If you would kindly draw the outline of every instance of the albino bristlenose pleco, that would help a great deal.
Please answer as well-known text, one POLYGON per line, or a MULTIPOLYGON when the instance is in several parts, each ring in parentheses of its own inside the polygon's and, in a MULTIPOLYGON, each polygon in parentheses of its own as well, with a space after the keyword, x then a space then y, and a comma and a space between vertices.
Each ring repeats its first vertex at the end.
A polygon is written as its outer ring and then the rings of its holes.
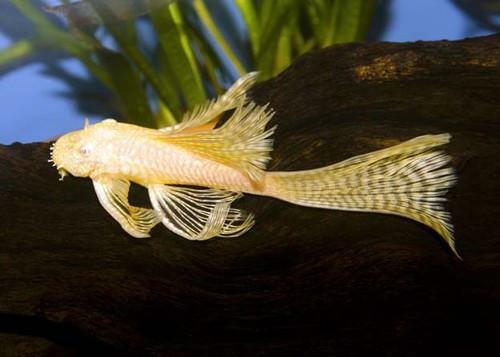
POLYGON ((449 142, 450 134, 424 135, 385 149, 354 157, 332 165, 312 170, 285 172, 265 171, 273 145, 272 137, 276 127, 266 127, 274 113, 266 106, 260 106, 250 101, 245 93, 255 81, 257 73, 249 73, 241 78, 223 95, 188 113, 180 124, 160 129, 149 129, 108 119, 94 125, 86 124, 82 130, 71 132, 59 138, 53 146, 50 159, 63 177, 69 174, 92 179, 99 201, 112 217, 131 235, 138 238, 148 237, 151 229, 160 222, 176 234, 191 240, 205 240, 216 236, 231 237, 238 236, 249 230, 254 223, 254 215, 230 206, 243 193, 272 197, 302 206, 322 208, 395 214, 423 223, 438 232, 456 254, 450 215, 443 206, 446 193, 456 180, 453 169, 449 166, 450 156, 434 149, 449 142), (130 205, 128 201, 130 182, 142 185, 148 190, 152 208, 141 208, 130 205), (222 125, 216 126, 221 114, 233 109, 231 116, 222 125))

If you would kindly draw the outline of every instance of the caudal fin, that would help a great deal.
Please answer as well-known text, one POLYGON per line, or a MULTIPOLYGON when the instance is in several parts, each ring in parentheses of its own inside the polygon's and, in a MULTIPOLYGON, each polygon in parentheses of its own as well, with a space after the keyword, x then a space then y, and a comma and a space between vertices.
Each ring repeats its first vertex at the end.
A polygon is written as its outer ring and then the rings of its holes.
POLYGON ((331 209, 387 213, 403 216, 425 224, 439 233, 458 257, 453 236, 453 227, 450 221, 451 217, 442 204, 447 200, 444 196, 448 190, 457 180, 453 169, 449 167, 450 157, 442 152, 434 150, 435 147, 448 143, 451 136, 447 134, 420 136, 395 146, 354 157, 330 166, 312 170, 289 172, 269 172, 268 181, 269 195, 298 205, 331 209))

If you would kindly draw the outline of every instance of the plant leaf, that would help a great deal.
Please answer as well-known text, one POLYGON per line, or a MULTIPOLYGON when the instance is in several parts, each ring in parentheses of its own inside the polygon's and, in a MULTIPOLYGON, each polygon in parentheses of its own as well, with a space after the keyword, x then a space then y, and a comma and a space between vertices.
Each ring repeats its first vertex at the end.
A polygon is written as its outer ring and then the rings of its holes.
POLYGON ((151 11, 151 17, 157 33, 161 47, 165 54, 164 58, 174 75, 174 78, 186 102, 188 109, 192 109, 195 105, 203 102, 206 98, 199 70, 186 32, 185 27, 180 10, 177 4, 171 4, 155 11, 151 11))
MULTIPOLYGON (((179 99, 171 96, 169 91, 166 91, 167 85, 162 78, 157 76, 157 71, 151 65, 136 44, 136 40, 135 21, 131 20, 121 21, 109 21, 106 25, 107 29, 117 42, 124 53, 134 64, 141 72, 151 85, 157 95, 165 106, 174 101, 179 99)), ((116 9, 111 8, 109 3, 98 0, 89 0, 101 18, 112 19, 118 17, 115 13, 116 9)))
POLYGON ((125 121, 136 123, 140 123, 141 125, 154 128, 156 126, 139 73, 134 69, 123 55, 103 48, 95 52, 101 66, 105 68, 108 73, 114 93, 119 97, 122 110, 126 116, 125 121))
POLYGON ((45 8, 49 12, 58 13, 63 15, 79 27, 91 27, 101 25, 112 22, 127 20, 132 20, 138 17, 146 14, 151 11, 155 11, 166 5, 176 0, 105 0, 113 11, 115 16, 102 18, 92 4, 91 0, 82 0, 45 8))
POLYGON ((0 70, 7 67, 12 64, 25 58, 31 56, 35 53, 37 49, 34 41, 26 40, 19 40, 8 47, 0 51, 0 70))
POLYGON ((338 11, 335 17, 336 24, 334 33, 332 43, 342 43, 351 42, 362 39, 365 35, 372 17, 375 3, 375 0, 336 0, 334 4, 333 12, 338 11))
POLYGON ((278 55, 278 42, 282 33, 282 29, 293 20, 295 15, 293 11, 298 9, 298 3, 293 0, 279 0, 271 2, 266 1, 262 2, 262 7, 260 12, 261 16, 262 29, 261 38, 261 49, 265 46, 266 50, 262 50, 257 60, 257 69, 261 72, 259 76, 263 79, 269 78, 276 73, 274 70, 276 63, 276 58, 278 55))
POLYGON ((260 49, 260 26, 259 21, 256 10, 254 4, 252 0, 234 0, 239 9, 243 19, 246 25, 251 47, 254 60, 258 56, 260 49))
POLYGON ((193 0, 193 7, 200 20, 213 38, 224 54, 238 72, 241 75, 247 72, 246 71, 240 60, 226 40, 218 28, 211 15, 203 0, 193 0))

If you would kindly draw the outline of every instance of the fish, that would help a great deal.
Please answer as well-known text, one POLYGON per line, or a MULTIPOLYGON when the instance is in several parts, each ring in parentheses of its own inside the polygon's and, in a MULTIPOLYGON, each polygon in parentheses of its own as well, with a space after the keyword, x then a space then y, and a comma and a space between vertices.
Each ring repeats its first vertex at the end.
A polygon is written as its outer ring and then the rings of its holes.
POLYGON ((267 105, 258 105, 246 94, 256 81, 257 73, 251 72, 241 77, 222 95, 186 113, 180 123, 160 129, 152 129, 107 119, 92 125, 86 120, 84 128, 61 136, 52 146, 49 160, 57 169, 62 179, 68 175, 91 179, 99 202, 130 236, 137 238, 150 237, 150 230, 160 222, 174 233, 189 240, 202 241, 215 237, 238 237, 251 229, 255 221, 254 214, 231 206, 243 194, 266 196, 302 206, 326 209, 380 213, 396 215, 411 219, 431 228, 441 236, 457 256, 450 213, 446 209, 446 194, 458 178, 451 164, 451 157, 437 148, 449 142, 452 136, 447 133, 422 135, 389 147, 357 156, 317 169, 294 171, 266 171, 273 147, 273 135, 278 126, 269 124, 275 112, 267 105), (133 206, 127 201, 131 182, 147 189, 152 208, 133 206), (230 117, 223 120, 223 113, 230 117))

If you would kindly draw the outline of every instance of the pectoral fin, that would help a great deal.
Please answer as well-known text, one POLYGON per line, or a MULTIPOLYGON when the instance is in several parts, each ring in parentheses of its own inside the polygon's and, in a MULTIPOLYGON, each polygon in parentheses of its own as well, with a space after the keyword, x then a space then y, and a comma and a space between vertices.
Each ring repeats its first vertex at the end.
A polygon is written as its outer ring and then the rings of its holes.
POLYGON ((161 218, 154 210, 132 206, 128 202, 128 197, 130 182, 119 179, 114 179, 107 177, 93 179, 94 188, 100 203, 113 218, 118 221, 124 230, 135 238, 144 238, 149 237, 149 232, 155 225, 161 221, 161 218))
POLYGON ((208 189, 194 189, 182 187, 163 185, 150 185, 148 189, 152 204, 156 211, 162 214, 162 223, 173 232, 187 239, 194 240, 205 240, 216 236, 229 237, 239 236, 251 228, 254 222, 253 215, 241 210, 230 208, 231 203, 242 195, 241 194, 222 190, 208 189))

